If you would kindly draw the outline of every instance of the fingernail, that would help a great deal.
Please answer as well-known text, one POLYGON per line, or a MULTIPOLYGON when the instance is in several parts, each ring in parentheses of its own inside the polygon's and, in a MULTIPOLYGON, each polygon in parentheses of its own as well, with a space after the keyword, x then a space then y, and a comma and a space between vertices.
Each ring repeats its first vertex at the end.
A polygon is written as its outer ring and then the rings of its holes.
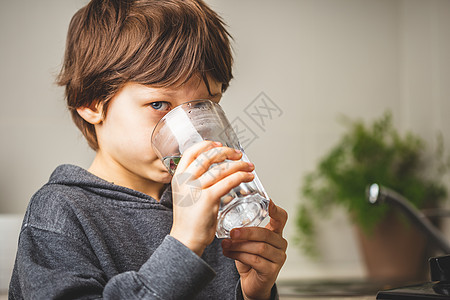
POLYGON ((240 234, 240 231, 238 229, 234 229, 231 233, 231 237, 234 239, 235 239, 239 238, 240 234))
POLYGON ((250 162, 248 162, 248 165, 252 168, 254 168, 254 164, 250 162))
POLYGON ((218 142, 213 142, 213 145, 218 146, 222 146, 222 143, 218 142))
POLYGON ((275 208, 275 206, 272 200, 270 200, 269 205, 269 209, 271 214, 275 208))
POLYGON ((238 149, 235 149, 235 152, 240 154, 242 152, 238 149))

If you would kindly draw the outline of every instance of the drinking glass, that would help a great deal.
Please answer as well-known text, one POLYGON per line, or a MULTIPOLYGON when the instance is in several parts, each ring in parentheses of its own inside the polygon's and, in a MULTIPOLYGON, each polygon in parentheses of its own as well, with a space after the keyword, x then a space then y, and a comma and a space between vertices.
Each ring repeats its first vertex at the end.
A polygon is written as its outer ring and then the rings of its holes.
MULTIPOLYGON (((235 132, 220 105, 209 100, 194 100, 180 105, 174 108, 169 112, 158 122, 153 131, 151 140, 154 151, 163 162, 170 174, 174 174, 178 163, 185 150, 197 143, 205 140, 209 140, 221 143, 225 146, 238 149, 242 152, 242 161, 250 162, 242 147, 235 132)), ((231 229, 239 227, 257 226, 264 220, 268 213, 269 198, 254 170, 254 179, 250 182, 244 182, 229 191, 225 196, 221 196, 216 233, 217 238, 229 238, 231 229)))

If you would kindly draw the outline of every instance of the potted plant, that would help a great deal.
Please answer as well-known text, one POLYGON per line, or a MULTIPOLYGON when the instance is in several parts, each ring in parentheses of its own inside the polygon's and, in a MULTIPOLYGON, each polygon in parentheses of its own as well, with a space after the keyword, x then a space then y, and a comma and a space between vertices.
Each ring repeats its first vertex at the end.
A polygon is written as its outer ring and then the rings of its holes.
MULTIPOLYGON (((381 252, 377 246, 370 245, 370 239, 376 235, 385 236, 393 234, 399 226, 404 228, 410 233, 399 233, 400 238, 391 237, 391 241, 385 242, 382 247, 399 248, 399 245, 391 245, 393 240, 397 242, 411 235, 413 242, 418 243, 417 230, 411 226, 404 225, 406 219, 398 221, 398 215, 387 205, 372 206, 365 198, 366 187, 373 182, 383 185, 400 193, 418 208, 435 207, 447 196, 447 189, 441 180, 450 167, 450 157, 445 161, 442 135, 438 139, 438 145, 435 156, 427 154, 424 140, 411 133, 402 135, 394 128, 391 113, 387 112, 368 126, 361 121, 343 119, 348 130, 337 143, 319 162, 316 169, 304 176, 301 191, 302 199, 296 219, 297 241, 306 254, 317 257, 314 238, 315 234, 315 216, 327 214, 335 207, 339 206, 346 210, 360 237, 367 240, 360 242, 362 247, 376 248, 377 252, 381 252)), ((401 277, 382 269, 379 261, 372 264, 380 271, 369 270, 369 276, 378 279, 382 277, 401 277)), ((366 260, 373 258, 373 253, 362 254, 366 260)), ((397 260, 406 254, 395 255, 392 260, 397 260)), ((399 251, 412 252, 410 247, 399 251)), ((395 271, 398 267, 390 266, 395 271)), ((412 249, 420 247, 416 245, 412 249)))

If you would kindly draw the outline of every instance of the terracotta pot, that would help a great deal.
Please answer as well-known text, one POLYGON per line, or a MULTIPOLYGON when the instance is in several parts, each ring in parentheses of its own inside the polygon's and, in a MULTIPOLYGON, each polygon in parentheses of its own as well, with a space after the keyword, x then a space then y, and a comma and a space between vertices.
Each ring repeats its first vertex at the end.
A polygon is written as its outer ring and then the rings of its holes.
POLYGON ((427 240, 424 234, 415 226, 392 212, 381 222, 376 226, 372 234, 366 234, 359 228, 355 227, 359 242, 362 255, 366 265, 368 277, 373 280, 385 282, 420 282, 428 279, 427 245, 427 240))

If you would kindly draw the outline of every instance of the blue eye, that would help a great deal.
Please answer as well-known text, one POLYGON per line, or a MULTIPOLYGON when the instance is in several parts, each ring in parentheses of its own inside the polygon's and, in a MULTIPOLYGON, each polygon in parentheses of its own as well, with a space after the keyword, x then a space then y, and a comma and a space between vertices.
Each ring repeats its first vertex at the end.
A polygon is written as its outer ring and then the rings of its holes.
POLYGON ((169 103, 162 101, 156 101, 158 102, 154 102, 150 103, 150 105, 153 109, 158 110, 167 110, 169 107, 169 103))

